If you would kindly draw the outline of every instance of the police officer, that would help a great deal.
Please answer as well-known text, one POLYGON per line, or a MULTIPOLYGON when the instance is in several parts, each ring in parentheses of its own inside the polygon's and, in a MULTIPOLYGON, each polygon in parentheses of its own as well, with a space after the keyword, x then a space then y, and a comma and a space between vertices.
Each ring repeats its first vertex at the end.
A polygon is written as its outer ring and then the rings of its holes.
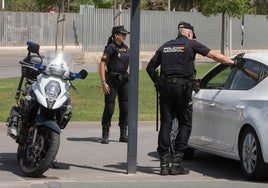
POLYGON ((180 22, 178 25, 178 37, 163 44, 156 52, 148 64, 146 69, 150 77, 154 83, 160 94, 160 110, 161 118, 160 129, 158 137, 158 145, 157 150, 160 157, 160 168, 161 166, 160 174, 163 175, 172 174, 170 175, 189 174, 189 169, 185 167, 181 164, 184 155, 184 151, 187 147, 192 125, 192 87, 195 77, 195 68, 194 64, 195 56, 197 53, 217 61, 230 65, 234 64, 234 61, 223 55, 212 51, 206 46, 195 40, 196 36, 194 32, 194 27, 190 24, 186 22, 180 22), (179 126, 179 131, 175 139, 174 152, 170 148, 170 134, 173 120, 176 116, 178 120, 179 126), (158 77, 155 70, 161 65, 160 76, 158 77), (170 164, 170 158, 171 160, 171 167, 170 164))
POLYGON ((114 112, 115 99, 118 94, 119 110, 119 119, 120 135, 119 142, 127 142, 128 137, 126 136, 128 121, 128 81, 129 73, 128 75, 129 57, 129 50, 128 46, 124 44, 126 37, 129 33, 122 25, 113 27, 111 36, 109 39, 102 56, 99 68, 99 72, 102 86, 105 97, 105 105, 102 118, 102 137, 101 144, 109 144, 109 130, 111 123, 112 116, 114 112))

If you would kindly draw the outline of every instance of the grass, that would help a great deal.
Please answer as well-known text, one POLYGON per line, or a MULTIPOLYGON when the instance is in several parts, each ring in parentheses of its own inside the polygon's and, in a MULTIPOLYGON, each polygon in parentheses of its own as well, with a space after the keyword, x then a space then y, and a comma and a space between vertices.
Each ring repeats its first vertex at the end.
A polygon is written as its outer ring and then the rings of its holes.
MULTIPOLYGON (((104 99, 98 73, 90 73, 85 80, 75 80, 71 83, 77 88, 78 91, 70 90, 70 94, 72 99, 73 113, 72 121, 101 121, 104 105, 104 99)), ((145 70, 141 70, 139 73, 139 89, 138 120, 141 121, 155 121, 155 99, 155 90, 153 85, 150 79, 145 70)), ((16 102, 14 98, 16 90, 19 80, 19 78, 8 78, 4 79, 0 79, 0 105, 1 109, 0 114, 0 122, 5 122, 9 115, 10 109, 16 102)), ((201 78, 214 64, 201 64, 196 66, 197 72, 197 78, 201 78)), ((116 100, 115 112, 113 116, 113 121, 118 121, 118 105, 116 100)))

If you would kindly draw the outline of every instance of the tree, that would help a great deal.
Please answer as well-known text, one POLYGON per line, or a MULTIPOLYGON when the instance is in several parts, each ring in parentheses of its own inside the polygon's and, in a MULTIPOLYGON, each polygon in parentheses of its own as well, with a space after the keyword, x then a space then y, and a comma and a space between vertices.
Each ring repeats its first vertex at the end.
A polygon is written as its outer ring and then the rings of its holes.
POLYGON ((204 14, 206 16, 215 15, 219 13, 225 13, 229 15, 231 17, 239 17, 248 12, 248 11, 250 7, 246 4, 246 0, 202 0, 202 4, 203 6, 201 8, 202 14, 204 14))
POLYGON ((179 0, 181 1, 175 0, 171 0, 171 10, 176 9, 174 10, 181 11, 188 11, 192 8, 194 7, 198 7, 198 5, 200 1, 201 0, 179 0))
POLYGON ((162 10, 167 10, 167 1, 165 0, 148 0, 147 3, 147 9, 150 10, 160 10, 164 11, 162 10))
POLYGON ((5 2, 6 8, 6 10, 15 11, 26 11, 24 12, 31 11, 36 11, 36 2, 31 0, 9 0, 5 2))
POLYGON ((216 15, 220 13, 222 14, 222 25, 221 44, 221 53, 224 54, 224 38, 225 18, 225 14, 229 15, 231 17, 239 17, 243 15, 248 12, 249 8, 249 7, 246 3, 247 0, 202 0, 202 4, 201 11, 203 15, 208 16, 212 15, 216 15))
POLYGON ((257 14, 268 15, 268 1, 266 0, 247 0, 247 5, 248 5, 253 8, 254 8, 254 12, 253 13, 257 14))

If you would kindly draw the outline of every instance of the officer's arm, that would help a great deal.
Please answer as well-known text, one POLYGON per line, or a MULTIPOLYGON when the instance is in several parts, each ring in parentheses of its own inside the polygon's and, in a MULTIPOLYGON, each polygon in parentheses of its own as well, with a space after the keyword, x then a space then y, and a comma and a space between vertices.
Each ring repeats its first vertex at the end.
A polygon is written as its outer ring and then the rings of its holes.
POLYGON ((101 82, 104 84, 106 82, 105 73, 105 62, 101 61, 100 64, 99 69, 100 79, 101 77, 101 82))
POLYGON ((105 69, 106 71, 106 62, 108 58, 108 54, 107 53, 103 53, 103 55, 101 59, 101 61, 99 67, 99 73, 101 81, 102 84, 106 84, 105 69))
POLYGON ((160 53, 158 50, 155 55, 152 58, 148 64, 146 68, 146 70, 152 81, 155 83, 157 79, 158 75, 156 71, 155 72, 156 68, 160 65, 160 53))
POLYGON ((255 80, 257 80, 255 81, 259 80, 259 75, 252 71, 251 71, 248 69, 244 67, 243 66, 242 71, 243 71, 250 77, 255 80))
POLYGON ((215 52, 214 52, 210 50, 208 54, 205 56, 212 59, 218 62, 229 65, 233 65, 234 63, 234 61, 228 57, 222 54, 215 52))
POLYGON ((156 66, 156 62, 152 60, 151 59, 146 68, 146 70, 151 79, 155 84, 156 81, 158 76, 156 71, 155 71, 158 66, 156 66))

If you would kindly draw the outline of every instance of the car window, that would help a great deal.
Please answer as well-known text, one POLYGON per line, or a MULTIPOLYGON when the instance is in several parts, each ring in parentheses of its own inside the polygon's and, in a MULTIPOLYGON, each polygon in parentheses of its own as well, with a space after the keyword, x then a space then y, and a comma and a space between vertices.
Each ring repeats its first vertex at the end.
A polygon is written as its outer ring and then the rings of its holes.
POLYGON ((245 60, 244 69, 235 68, 234 71, 234 73, 231 81, 230 82, 229 89, 234 90, 246 90, 250 89, 255 86, 258 82, 259 80, 259 76, 261 68, 261 64, 258 62, 251 60, 245 60))
POLYGON ((224 68, 208 81, 205 87, 207 89, 220 89, 224 88, 225 85, 228 77, 231 71, 231 67, 224 67, 224 68))

